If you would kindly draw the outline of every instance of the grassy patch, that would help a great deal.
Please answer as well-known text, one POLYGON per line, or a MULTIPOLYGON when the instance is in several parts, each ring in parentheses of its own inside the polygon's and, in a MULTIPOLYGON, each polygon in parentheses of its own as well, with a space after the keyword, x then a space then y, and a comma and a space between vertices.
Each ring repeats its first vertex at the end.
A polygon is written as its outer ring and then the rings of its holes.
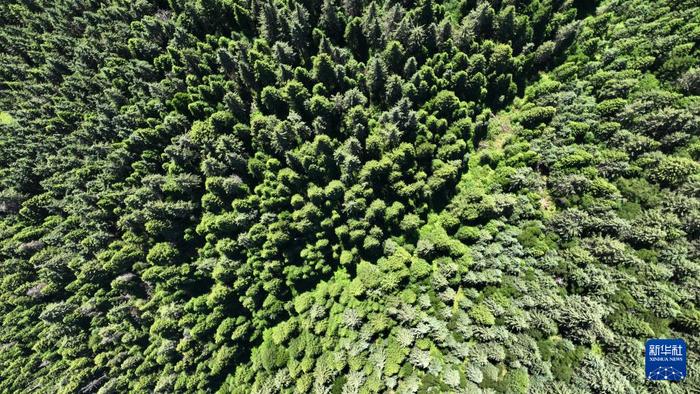
POLYGON ((2 111, 0 111, 0 124, 9 124, 13 122, 14 120, 10 114, 2 111))

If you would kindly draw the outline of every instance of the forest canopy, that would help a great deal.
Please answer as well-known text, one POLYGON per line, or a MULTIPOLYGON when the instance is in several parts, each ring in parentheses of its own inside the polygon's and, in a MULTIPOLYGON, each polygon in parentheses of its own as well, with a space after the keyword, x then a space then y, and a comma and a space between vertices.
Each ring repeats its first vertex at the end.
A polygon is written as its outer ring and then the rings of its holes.
POLYGON ((183 392, 224 393, 676 393, 700 391, 700 5, 695 0, 6 0, 0 10, 0 392, 63 393, 183 392), (644 342, 649 338, 683 338, 688 346, 688 375, 682 382, 649 382, 644 375, 644 342))

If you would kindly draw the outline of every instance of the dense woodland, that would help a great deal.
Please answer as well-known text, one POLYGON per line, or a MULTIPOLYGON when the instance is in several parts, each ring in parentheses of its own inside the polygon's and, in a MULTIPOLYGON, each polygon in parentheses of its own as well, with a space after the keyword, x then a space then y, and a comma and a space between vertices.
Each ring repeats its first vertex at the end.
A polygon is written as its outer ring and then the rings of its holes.
POLYGON ((685 393, 700 389, 700 6, 695 0, 270 0, 6 0, 0 10, 0 393, 196 393, 685 393), (644 379, 644 341, 655 338, 683 338, 689 346, 688 378, 681 382, 651 382, 644 379))

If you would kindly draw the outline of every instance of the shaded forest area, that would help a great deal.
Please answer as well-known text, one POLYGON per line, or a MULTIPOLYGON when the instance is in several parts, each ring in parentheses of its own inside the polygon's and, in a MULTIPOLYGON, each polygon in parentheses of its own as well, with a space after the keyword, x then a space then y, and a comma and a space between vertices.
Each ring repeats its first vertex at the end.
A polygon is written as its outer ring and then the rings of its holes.
POLYGON ((0 392, 63 393, 184 392, 281 393, 684 393, 700 389, 700 5, 694 0, 273 0, 7 0, 0 8, 0 392), (688 377, 683 382, 649 382, 644 377, 644 341, 656 338, 683 338, 688 345, 688 377))

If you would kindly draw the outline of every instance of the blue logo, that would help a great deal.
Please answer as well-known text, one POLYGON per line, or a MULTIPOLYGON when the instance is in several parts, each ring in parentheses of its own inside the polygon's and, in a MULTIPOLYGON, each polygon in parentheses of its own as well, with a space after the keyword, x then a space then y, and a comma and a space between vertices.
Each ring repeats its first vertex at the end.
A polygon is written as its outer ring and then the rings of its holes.
POLYGON ((645 373, 648 380, 672 380, 676 381, 685 379, 687 371, 686 367, 687 361, 687 350, 685 341, 682 339, 648 339, 645 345, 645 373))

